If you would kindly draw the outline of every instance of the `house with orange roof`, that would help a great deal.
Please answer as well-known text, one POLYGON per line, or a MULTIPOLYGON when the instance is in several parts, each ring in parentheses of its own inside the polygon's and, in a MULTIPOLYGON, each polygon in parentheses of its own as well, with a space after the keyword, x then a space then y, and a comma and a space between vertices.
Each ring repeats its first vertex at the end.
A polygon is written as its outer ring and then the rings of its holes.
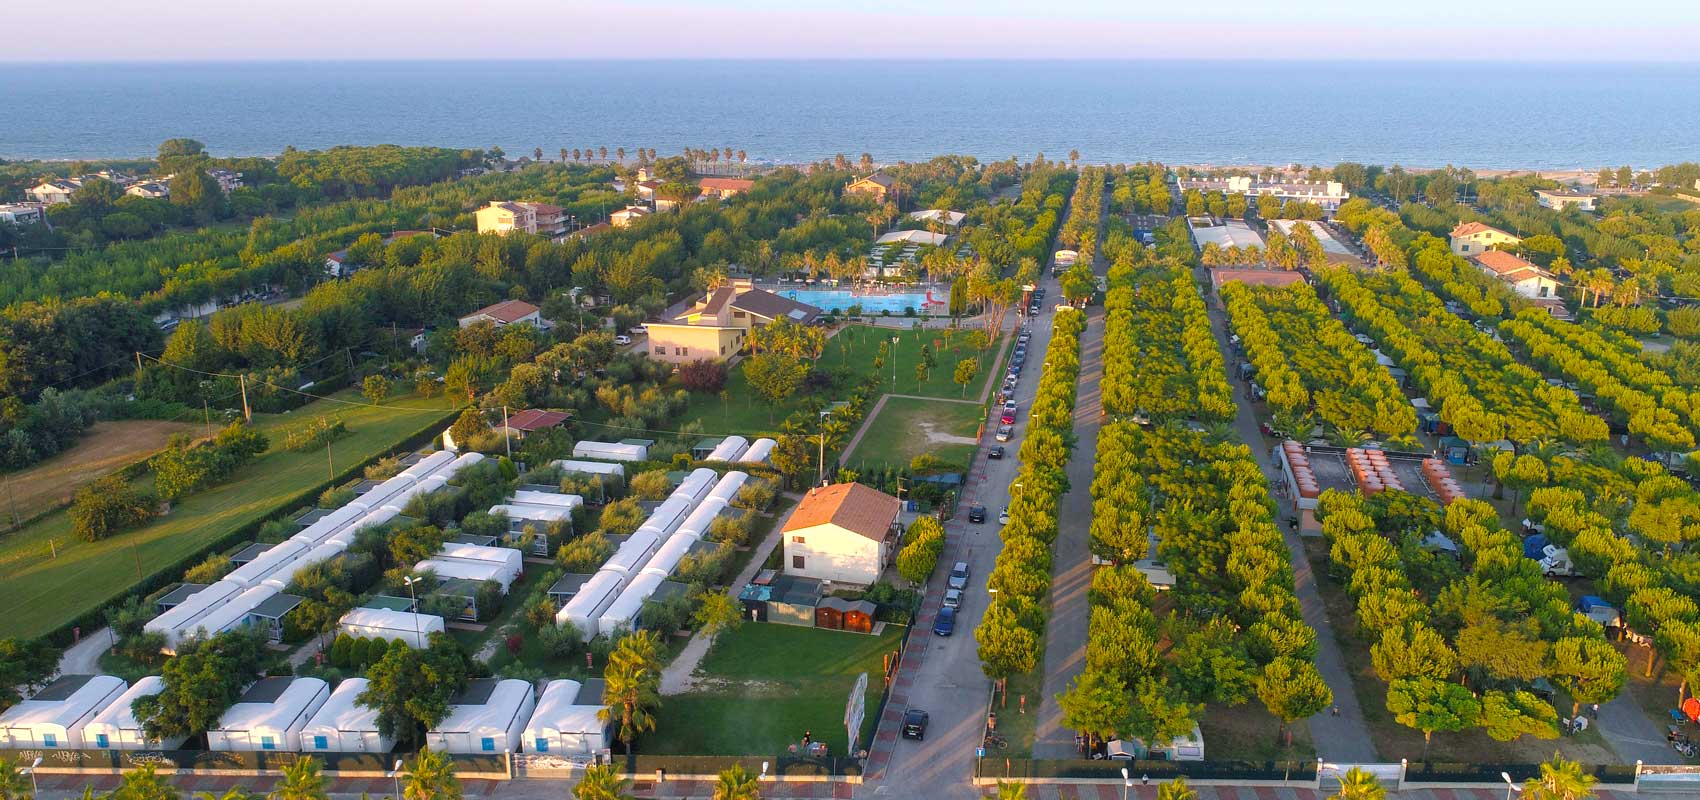
POLYGON ((895 497, 858 483, 841 483, 811 489, 787 520, 782 530, 785 574, 814 578, 834 583, 863 586, 876 582, 885 566, 893 559, 900 531, 897 521, 902 503, 895 497))
POLYGON ((482 308, 468 315, 459 318, 459 328, 465 328, 485 322, 490 323, 499 328, 517 324, 530 324, 544 330, 553 327, 552 323, 542 318, 540 308, 523 300, 506 300, 482 308))
POLYGON ((515 231, 558 238, 566 232, 567 215, 562 207, 544 203, 512 201, 491 201, 489 205, 478 210, 475 214, 478 232, 505 235, 515 231))
POLYGON ((877 172, 871 175, 853 181, 846 186, 844 191, 845 195, 861 195, 871 197, 877 202, 882 203, 889 199, 895 200, 898 193, 898 187, 895 179, 883 173, 877 172))
POLYGON ((1480 222, 1472 221, 1460 223, 1449 234, 1451 250, 1454 254, 1468 257, 1476 255, 1498 247, 1513 247, 1521 243, 1522 238, 1480 222))
POLYGON ((1556 297, 1558 284, 1552 273, 1510 252, 1499 250, 1489 250, 1476 255, 1473 260, 1480 269, 1506 283, 1518 294, 1524 297, 1537 300, 1556 297))
POLYGON ((753 187, 754 181, 749 179, 722 177, 704 177, 699 180, 700 196, 704 198, 727 199, 747 191, 753 187))

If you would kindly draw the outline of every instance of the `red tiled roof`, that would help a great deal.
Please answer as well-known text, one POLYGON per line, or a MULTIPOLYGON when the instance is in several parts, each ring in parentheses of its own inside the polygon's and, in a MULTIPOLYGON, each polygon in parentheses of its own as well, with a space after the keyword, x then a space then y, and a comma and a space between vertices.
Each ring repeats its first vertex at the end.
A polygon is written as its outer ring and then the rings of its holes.
POLYGON ((475 316, 484 315, 508 324, 513 323, 529 315, 539 311, 538 307, 522 300, 506 300, 478 310, 466 316, 475 316))
POLYGON ((873 174, 853 182, 852 185, 865 181, 870 182, 888 189, 895 185, 895 179, 882 173, 877 172, 873 174))
POLYGON ((1450 238, 1460 238, 1486 232, 1498 233, 1504 236, 1515 238, 1512 234, 1477 221, 1461 223, 1450 232, 1450 238))
POLYGON ((1474 257, 1475 261, 1482 267, 1506 281, 1513 282, 1550 274, 1536 265, 1510 252, 1498 250, 1488 250, 1474 257))
POLYGON ((564 208, 554 205, 544 203, 532 202, 527 202, 520 204, 530 208, 534 213, 542 215, 558 215, 564 212, 564 208))
POLYGON ((736 178, 714 177, 704 177, 698 183, 701 188, 706 190, 710 189, 724 191, 745 191, 753 187, 754 180, 736 178))
POLYGON ((841 483, 811 490, 791 515, 784 527, 783 532, 806 529, 830 523, 875 541, 884 541, 901 508, 901 502, 896 498, 858 483, 841 483))
POLYGON ((564 412, 535 409, 527 409, 508 416, 507 428, 529 432, 558 426, 567 421, 570 417, 564 412))

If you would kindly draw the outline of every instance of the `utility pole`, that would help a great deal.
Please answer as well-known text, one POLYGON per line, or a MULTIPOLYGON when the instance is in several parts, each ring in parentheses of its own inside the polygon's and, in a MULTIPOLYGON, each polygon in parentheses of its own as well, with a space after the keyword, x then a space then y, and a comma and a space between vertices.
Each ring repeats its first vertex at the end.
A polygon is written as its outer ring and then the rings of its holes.
POLYGON ((246 393, 245 373, 239 375, 239 383, 240 383, 244 417, 247 422, 252 423, 252 416, 246 393))
POLYGON ((139 374, 142 370, 141 355, 138 350, 134 352, 136 363, 136 368, 139 374))
POLYGON ((512 432, 508 425, 508 408, 504 403, 503 410, 503 424, 504 442, 506 446, 507 459, 512 460, 511 444, 512 438, 512 432))
POLYGON ((332 458, 332 443, 328 436, 326 440, 327 466, 328 472, 328 479, 335 480, 334 464, 332 458))

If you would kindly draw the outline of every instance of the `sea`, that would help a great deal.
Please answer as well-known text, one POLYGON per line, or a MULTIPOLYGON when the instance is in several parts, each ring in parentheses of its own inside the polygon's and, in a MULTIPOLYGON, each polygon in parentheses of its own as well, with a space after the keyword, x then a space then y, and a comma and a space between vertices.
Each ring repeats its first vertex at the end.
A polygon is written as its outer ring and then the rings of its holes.
POLYGON ((1700 158, 1700 64, 1601 64, 1579 59, 1570 63, 1154 61, 488 61, 10 64, 0 88, 0 159, 65 159, 150 156, 164 139, 183 135, 201 140, 216 155, 273 155, 285 149, 380 143, 501 148, 510 156, 577 148, 653 148, 665 156, 687 148, 729 147, 758 162, 795 163, 866 152, 881 163, 963 153, 984 160, 1062 158, 1075 149, 1087 164, 1157 160, 1172 164, 1332 164, 1340 161, 1484 169, 1570 169, 1627 164, 1640 168, 1700 158))

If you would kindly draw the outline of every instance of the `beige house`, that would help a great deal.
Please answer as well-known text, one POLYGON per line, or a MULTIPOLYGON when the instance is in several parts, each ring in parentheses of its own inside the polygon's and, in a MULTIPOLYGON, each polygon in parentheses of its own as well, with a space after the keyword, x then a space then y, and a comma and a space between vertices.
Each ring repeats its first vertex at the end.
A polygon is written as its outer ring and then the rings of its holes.
POLYGON ((814 578, 835 583, 865 586, 877 581, 884 567, 894 557, 899 531, 897 520, 901 505, 899 499, 857 483, 843 483, 812 489, 792 513, 783 528, 784 570, 786 574, 814 578))
POLYGON ((1595 210, 1595 197, 1591 194, 1561 188, 1553 190, 1537 189, 1535 194, 1541 207, 1562 211, 1572 207, 1591 212, 1595 210))
POLYGON ((476 211, 477 229, 479 233, 492 233, 503 235, 516 231, 532 234, 554 237, 564 234, 566 229, 566 211, 561 207, 542 203, 510 201, 492 201, 489 205, 476 211))
POLYGON ((151 182, 140 182, 129 186, 125 191, 125 195, 154 199, 169 199, 169 184, 162 182, 151 182))
POLYGON ((856 180, 847 185, 844 191, 846 195, 864 195, 882 203, 889 199, 895 200, 898 193, 896 180, 882 173, 876 173, 856 180))
POLYGON ((646 217, 652 213, 648 208, 641 206, 629 206, 624 209, 617 211, 610 215, 610 222, 613 227, 627 227, 639 220, 646 217))
POLYGON ((28 224, 36 224, 45 222, 45 206, 39 203, 27 202, 25 203, 0 203, 0 223, 23 225, 28 224))
POLYGON ((28 190, 28 194, 37 202, 47 205, 51 205, 70 202, 72 194, 81 188, 81 181, 76 179, 51 179, 44 181, 28 190))
POLYGON ((1455 255, 1472 256, 1498 247, 1511 247, 1521 243, 1522 238, 1483 223, 1471 221, 1458 224, 1449 234, 1451 250, 1455 255))
POLYGON ((459 319, 459 328, 466 328, 486 321, 498 327, 524 323, 528 323, 545 330, 553 326, 542 318, 540 310, 537 306, 521 300, 506 300, 483 308, 459 319))
POLYGON ((703 177, 699 182, 700 196, 706 198, 727 199, 747 191, 753 187, 754 181, 749 179, 718 177, 703 177))
POLYGON ((1491 250, 1475 255, 1474 261, 1481 269, 1507 283, 1517 294, 1530 299, 1542 299, 1556 296, 1558 284, 1552 273, 1512 253, 1498 250, 1491 250))
POLYGON ((820 309, 751 286, 748 281, 736 281, 710 292, 668 321, 648 323, 647 353, 653 359, 674 363, 684 363, 701 359, 718 360, 732 357, 745 348, 748 332, 782 319, 798 324, 810 324, 820 315, 820 309))

